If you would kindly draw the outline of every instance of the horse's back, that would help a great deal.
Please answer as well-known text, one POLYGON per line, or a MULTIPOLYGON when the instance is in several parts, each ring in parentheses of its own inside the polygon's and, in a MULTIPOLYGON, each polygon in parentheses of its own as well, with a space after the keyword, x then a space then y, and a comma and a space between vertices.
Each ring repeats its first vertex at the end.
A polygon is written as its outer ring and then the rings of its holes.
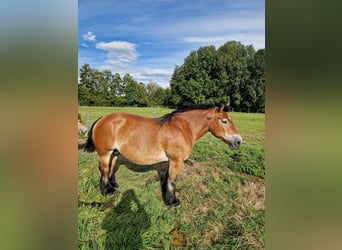
POLYGON ((137 131, 142 132, 140 131, 148 132, 152 128, 155 132, 159 125, 158 125, 156 118, 150 118, 137 115, 123 112, 114 112, 103 117, 99 122, 97 126, 102 128, 101 130, 105 129, 108 134, 108 129, 118 136, 124 134, 131 133, 137 131))

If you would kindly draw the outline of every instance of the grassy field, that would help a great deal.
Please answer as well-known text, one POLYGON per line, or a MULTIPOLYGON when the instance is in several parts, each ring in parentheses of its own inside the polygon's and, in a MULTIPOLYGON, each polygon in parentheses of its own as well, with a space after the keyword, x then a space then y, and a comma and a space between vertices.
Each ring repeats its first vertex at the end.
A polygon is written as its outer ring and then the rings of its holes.
MULTIPOLYGON (((99 185, 98 159, 95 153, 89 154, 82 151, 81 146, 86 137, 79 137, 78 200, 78 241, 79 249, 265 249, 265 243, 264 234, 265 230, 264 183, 265 170, 264 157, 264 141, 265 135, 264 114, 233 113, 230 114, 243 138, 243 143, 239 150, 232 151, 224 144, 210 134, 205 135, 196 143, 192 153, 179 175, 177 185, 177 195, 181 202, 180 207, 168 207, 163 203, 160 185, 160 179, 166 168, 165 164, 145 167, 126 163, 121 164, 116 174, 119 189, 114 195, 105 197, 100 194, 99 185)), ((152 117, 153 113, 158 117, 173 110, 162 108, 124 108, 102 107, 79 107, 79 111, 86 125, 89 110, 90 112, 89 126, 100 116, 116 111, 124 111, 152 117)))

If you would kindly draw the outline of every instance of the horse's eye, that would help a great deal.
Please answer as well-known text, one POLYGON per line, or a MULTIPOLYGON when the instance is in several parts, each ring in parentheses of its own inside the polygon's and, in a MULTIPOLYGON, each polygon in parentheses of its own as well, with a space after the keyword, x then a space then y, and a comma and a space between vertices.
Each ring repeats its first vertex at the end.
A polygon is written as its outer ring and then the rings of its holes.
POLYGON ((224 124, 228 124, 228 120, 226 119, 221 119, 221 122, 224 124))

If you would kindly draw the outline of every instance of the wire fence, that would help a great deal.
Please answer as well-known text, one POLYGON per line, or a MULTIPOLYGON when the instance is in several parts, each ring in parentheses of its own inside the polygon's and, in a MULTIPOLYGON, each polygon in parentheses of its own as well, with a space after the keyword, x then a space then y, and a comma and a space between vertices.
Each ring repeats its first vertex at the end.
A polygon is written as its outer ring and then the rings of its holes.
POLYGON ((265 113, 265 109, 260 109, 244 108, 230 108, 230 111, 233 112, 249 113, 265 113))

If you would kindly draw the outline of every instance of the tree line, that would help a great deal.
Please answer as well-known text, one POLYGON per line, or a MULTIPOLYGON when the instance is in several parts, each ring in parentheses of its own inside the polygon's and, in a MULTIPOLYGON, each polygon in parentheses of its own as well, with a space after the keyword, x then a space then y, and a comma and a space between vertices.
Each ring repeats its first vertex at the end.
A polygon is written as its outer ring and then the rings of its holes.
POLYGON ((136 81, 127 73, 123 77, 118 73, 113 74, 110 70, 101 71, 90 68, 89 64, 84 64, 80 69, 80 78, 78 86, 78 99, 79 105, 96 106, 154 106, 158 105, 165 106, 177 106, 187 104, 194 104, 203 103, 210 104, 225 103, 230 105, 234 109, 238 109, 251 112, 264 112, 265 106, 265 76, 264 72, 265 58, 265 49, 255 50, 252 45, 244 45, 236 41, 229 41, 217 49, 213 46, 205 46, 193 51, 184 59, 184 63, 180 66, 176 65, 170 81, 170 87, 165 89, 161 87, 156 83, 150 83, 146 84, 136 81))

